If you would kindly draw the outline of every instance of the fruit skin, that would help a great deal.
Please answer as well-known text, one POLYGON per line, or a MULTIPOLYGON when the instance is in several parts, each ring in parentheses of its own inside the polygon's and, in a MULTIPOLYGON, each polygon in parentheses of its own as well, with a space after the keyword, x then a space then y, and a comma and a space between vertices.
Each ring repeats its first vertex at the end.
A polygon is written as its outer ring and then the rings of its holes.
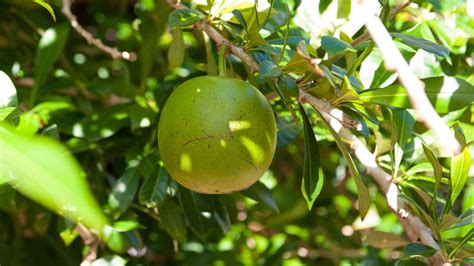
POLYGON ((273 158, 276 146, 276 124, 272 109, 265 97, 253 86, 243 81, 230 78, 207 76, 203 76, 188 80, 175 89, 166 102, 161 114, 158 131, 158 142, 160 154, 166 168, 172 177, 179 183, 187 188, 197 192, 212 194, 228 193, 242 190, 254 184, 264 173, 270 165, 273 158))

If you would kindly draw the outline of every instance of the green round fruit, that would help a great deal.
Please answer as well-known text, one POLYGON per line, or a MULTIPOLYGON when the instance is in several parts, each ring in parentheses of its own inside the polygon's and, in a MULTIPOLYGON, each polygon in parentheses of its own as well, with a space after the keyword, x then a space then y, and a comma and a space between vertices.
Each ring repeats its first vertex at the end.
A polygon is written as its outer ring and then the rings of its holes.
POLYGON ((254 184, 264 173, 270 165, 273 158, 276 146, 276 124, 273 112, 265 97, 253 86, 241 80, 219 77, 203 76, 188 80, 175 89, 168 99, 162 111, 159 123, 158 140, 160 155, 166 169, 176 181, 190 190, 210 194, 228 193, 242 190, 254 184))

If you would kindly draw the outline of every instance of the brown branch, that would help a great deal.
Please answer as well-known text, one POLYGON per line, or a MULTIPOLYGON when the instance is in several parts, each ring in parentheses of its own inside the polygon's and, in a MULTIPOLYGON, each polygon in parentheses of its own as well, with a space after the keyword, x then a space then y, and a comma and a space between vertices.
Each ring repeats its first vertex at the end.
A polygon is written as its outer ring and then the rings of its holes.
POLYGON ((99 244, 99 239, 89 230, 84 226, 82 224, 78 223, 76 227, 76 230, 83 241, 88 247, 89 245, 89 250, 87 254, 84 257, 82 263, 81 261, 81 266, 83 266, 90 265, 92 261, 94 261, 97 257, 97 252, 99 244))
MULTIPOLYGON (((410 1, 405 1, 405 2, 394 7, 390 12, 387 18, 387 20, 391 20, 392 19, 400 12, 406 7, 410 4, 410 1)), ((370 39, 370 35, 369 32, 365 32, 357 38, 351 43, 352 46, 356 46, 363 42, 368 40, 370 39)))
POLYGON ((120 60, 135 61, 137 57, 135 53, 133 52, 119 51, 117 48, 108 46, 101 41, 101 40, 96 38, 82 26, 79 23, 76 16, 72 13, 71 8, 72 2, 75 0, 62 0, 62 7, 61 12, 66 16, 74 30, 85 39, 88 43, 93 45, 102 51, 110 55, 114 60, 120 60))
MULTIPOLYGON (((424 91, 424 83, 418 79, 410 69, 408 64, 400 53, 380 18, 374 14, 368 13, 364 16, 365 20, 365 25, 371 37, 381 52, 384 59, 386 69, 397 73, 399 81, 404 87, 408 94, 417 115, 417 120, 421 121, 430 129, 435 133, 439 141, 439 144, 445 155, 452 155, 460 153, 460 146, 453 133, 442 120, 433 107, 424 91)), ((359 0, 363 6, 366 6, 365 10, 369 13, 368 4, 363 0, 359 0)))

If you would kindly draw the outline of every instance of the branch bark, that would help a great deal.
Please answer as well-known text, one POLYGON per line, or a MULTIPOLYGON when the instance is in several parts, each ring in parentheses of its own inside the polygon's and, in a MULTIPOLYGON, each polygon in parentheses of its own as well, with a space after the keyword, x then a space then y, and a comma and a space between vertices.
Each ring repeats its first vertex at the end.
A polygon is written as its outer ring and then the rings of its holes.
POLYGON ((133 52, 120 51, 115 47, 111 47, 104 44, 101 40, 96 38, 89 32, 85 28, 81 26, 77 20, 77 17, 71 12, 71 7, 73 0, 62 0, 62 7, 61 11, 66 17, 69 21, 71 25, 77 33, 83 37, 88 43, 93 45, 102 51, 110 55, 113 59, 120 60, 135 61, 137 57, 135 53, 133 52))
MULTIPOLYGON (((422 122, 430 129, 434 132, 437 137, 440 146, 446 155, 451 155, 459 154, 461 148, 453 133, 442 120, 433 107, 424 91, 424 83, 416 77, 414 73, 410 70, 409 66, 397 48, 385 26, 378 16, 372 13, 368 13, 364 16, 365 20, 365 25, 372 39, 378 47, 381 52, 384 59, 386 69, 397 73, 399 81, 405 88, 411 101, 412 105, 416 112, 418 120, 422 122)), ((366 6, 365 10, 370 11, 366 0, 359 0, 361 4, 366 6)))

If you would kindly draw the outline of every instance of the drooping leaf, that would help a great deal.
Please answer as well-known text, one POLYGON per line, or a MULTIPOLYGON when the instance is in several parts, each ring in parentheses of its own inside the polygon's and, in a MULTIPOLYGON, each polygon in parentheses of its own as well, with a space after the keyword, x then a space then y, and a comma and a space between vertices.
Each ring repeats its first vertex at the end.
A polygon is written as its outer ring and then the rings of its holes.
POLYGON ((285 116, 278 116, 277 119, 277 148, 281 148, 286 146, 290 143, 295 139, 297 138, 301 131, 301 125, 295 121, 291 115, 287 115, 285 116))
POLYGON ((394 177, 398 176, 398 171, 408 143, 410 142, 412 138, 411 133, 413 132, 413 128, 415 123, 415 119, 413 117, 408 111, 404 110, 392 110, 392 125, 395 131, 396 135, 396 142, 393 149, 394 156, 393 162, 394 166, 393 173, 394 177))
POLYGON ((33 2, 38 4, 45 8, 49 13, 55 22, 56 22, 56 17, 54 11, 50 5, 46 2, 45 2, 42 0, 34 0, 33 2))
POLYGON ((245 190, 241 192, 244 196, 248 197, 258 202, 259 202, 263 203, 269 207, 274 211, 279 214, 279 209, 277 205, 272 196, 271 192, 264 184, 260 182, 256 182, 256 183, 245 190))
POLYGON ((204 240, 207 235, 206 229, 204 225, 204 220, 199 207, 196 200, 197 195, 193 192, 179 185, 179 197, 180 201, 184 214, 187 224, 197 236, 204 240))
POLYGON ((321 45, 324 50, 328 53, 329 57, 331 57, 338 54, 343 53, 346 51, 356 52, 356 50, 349 44, 332 36, 327 35, 322 37, 321 41, 321 45))
POLYGON ((410 244, 408 243, 410 242, 403 238, 392 233, 385 232, 379 231, 370 231, 367 235, 367 236, 364 242, 365 243, 369 245, 380 249, 391 248, 396 248, 410 244))
POLYGON ((31 97, 31 104, 33 104, 39 92, 39 89, 46 79, 48 72, 52 69, 53 65, 58 59, 62 52, 67 40, 69 33, 69 26, 66 24, 61 24, 46 30, 40 40, 38 46, 35 58, 34 71, 34 79, 35 81, 31 97))
POLYGON ((431 150, 429 146, 422 142, 423 148, 423 150, 426 156, 430 162, 433 168, 435 181, 435 186, 433 191, 433 195, 430 208, 433 214, 434 214, 435 220, 437 220, 437 208, 436 204, 437 200, 437 194, 441 183, 442 171, 442 165, 431 150))
POLYGON ((442 45, 420 38, 413 36, 400 33, 391 33, 392 37, 398 38, 402 41, 407 44, 434 54, 439 56, 447 60, 450 60, 449 55, 449 50, 445 47, 442 45))
POLYGON ((60 144, 56 141, 43 136, 22 135, 6 124, 0 124, 0 161, 2 165, 0 169, 0 182, 7 180, 17 191, 57 213, 75 221, 79 221, 86 226, 95 230, 102 237, 104 228, 108 226, 108 222, 90 191, 84 173, 72 155, 60 144))
MULTIPOLYGON (((425 91, 430 101, 438 113, 445 113, 463 108, 470 105, 474 102, 474 86, 461 79, 452 77, 433 77, 431 78, 421 79, 425 84, 425 91)), ((360 98, 365 101, 404 109, 411 108, 411 103, 408 94, 401 84, 395 84, 383 88, 366 90, 360 93, 360 98)))
POLYGON ((133 200, 137 191, 139 182, 138 168, 136 167, 130 167, 126 169, 121 177, 116 181, 114 185, 111 193, 108 199, 108 203, 112 210, 118 213, 124 212, 126 210, 133 200))
POLYGON ((406 255, 411 256, 417 256, 430 257, 436 253, 437 251, 433 247, 420 243, 411 243, 404 247, 403 251, 406 255))
POLYGON ((181 208, 175 202, 173 198, 167 197, 164 201, 158 208, 160 213, 161 221, 160 225, 172 238, 176 240, 181 241, 185 240, 186 236, 186 227, 184 218, 182 214, 181 208))
POLYGON ((9 107, 17 107, 18 105, 17 92, 15 87, 13 83, 6 73, 2 71, 0 71, 0 108, 9 107))
POLYGON ((229 214, 225 205, 222 201, 221 202, 220 196, 213 196, 213 215, 219 225, 224 233, 225 233, 231 230, 231 222, 229 214))
POLYGON ((367 188, 363 182, 353 159, 347 148, 342 140, 337 133, 331 126, 327 120, 318 112, 320 116, 322 121, 325 123, 326 127, 331 133, 334 138, 350 169, 356 185, 358 193, 359 206, 359 210, 361 218, 363 221, 370 208, 371 201, 369 192, 367 188))
POLYGON ((201 13, 192 9, 179 9, 172 11, 168 16, 168 25, 171 27, 181 27, 190 26, 194 24, 200 20, 204 18, 204 15, 201 13))
POLYGON ((305 111, 300 104, 300 112, 303 120, 304 134, 304 154, 303 175, 301 189, 308 206, 308 209, 311 210, 314 203, 317 198, 321 192, 325 179, 323 170, 319 145, 317 141, 311 124, 307 116, 305 111))
POLYGON ((169 179, 169 175, 165 168, 161 166, 156 167, 152 174, 147 177, 144 182, 139 192, 139 202, 149 208, 157 207, 162 203, 166 196, 166 190, 168 186, 169 179))
POLYGON ((177 28, 173 28, 172 33, 173 38, 169 48, 167 56, 168 56, 168 68, 171 69, 181 66, 184 61, 185 55, 184 39, 180 27, 175 27, 177 28))

